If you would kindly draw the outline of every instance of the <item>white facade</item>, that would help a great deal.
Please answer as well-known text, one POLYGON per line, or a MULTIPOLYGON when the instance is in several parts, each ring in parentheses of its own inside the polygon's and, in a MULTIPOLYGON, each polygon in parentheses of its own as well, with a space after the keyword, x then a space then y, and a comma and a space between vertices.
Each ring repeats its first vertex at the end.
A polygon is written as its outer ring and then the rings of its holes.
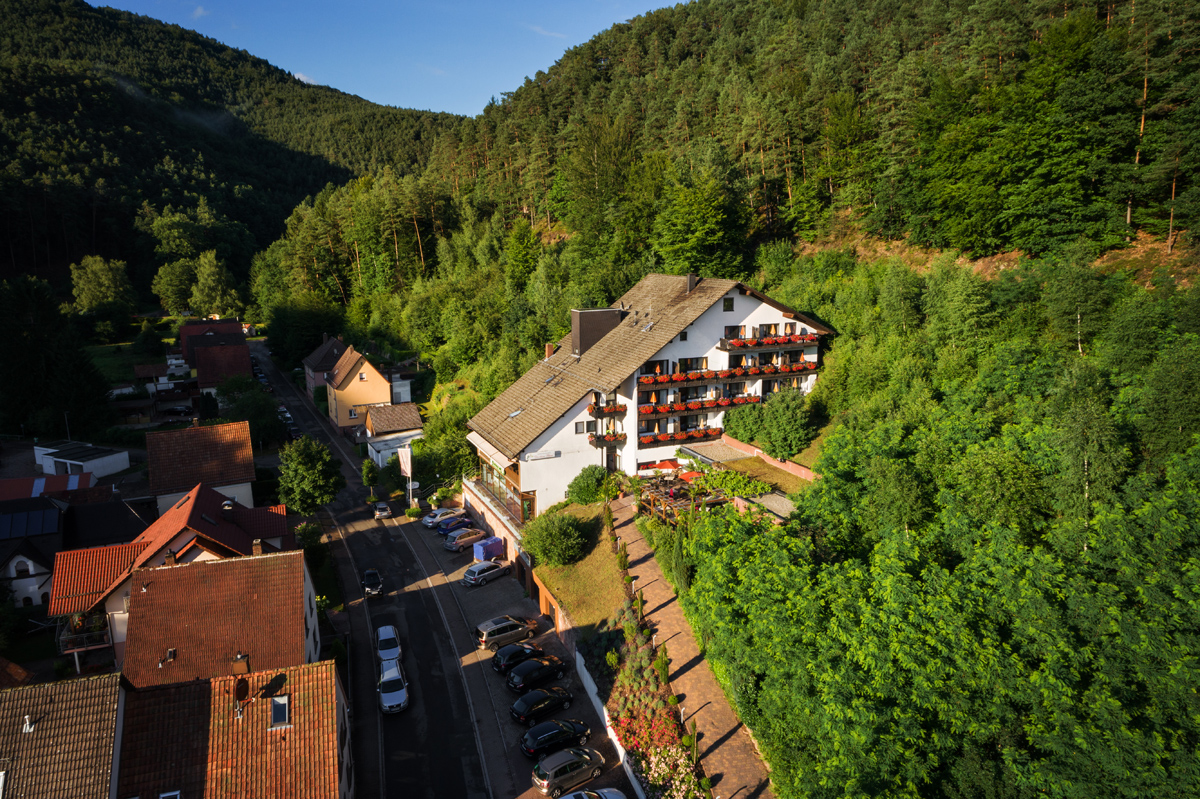
POLYGON ((377 467, 383 468, 390 459, 398 450, 410 448, 413 440, 423 437, 423 431, 410 431, 402 433, 370 437, 367 442, 368 454, 377 467))
MULTIPOLYGON (((214 490, 248 508, 253 508, 254 504, 251 483, 244 482, 225 486, 210 486, 214 490)), ((162 516, 185 496, 190 493, 190 490, 162 495, 156 499, 159 515, 162 516)))
POLYGON ((4 573, 13 592, 13 602, 18 607, 32 605, 48 604, 52 583, 52 574, 50 568, 23 554, 17 554, 9 561, 4 573))
POLYGON ((105 448, 67 442, 65 444, 34 447, 34 458, 44 474, 78 474, 89 471, 97 478, 115 474, 129 468, 130 464, 128 452, 111 450, 105 448))

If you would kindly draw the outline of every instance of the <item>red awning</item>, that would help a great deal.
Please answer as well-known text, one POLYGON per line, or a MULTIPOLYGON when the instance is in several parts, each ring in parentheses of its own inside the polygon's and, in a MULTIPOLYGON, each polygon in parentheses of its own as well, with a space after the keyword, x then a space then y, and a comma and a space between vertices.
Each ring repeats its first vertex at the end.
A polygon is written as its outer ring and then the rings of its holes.
POLYGON ((680 468, 679 467, 679 463, 675 460, 666 460, 646 465, 640 470, 654 470, 668 471, 680 468))
POLYGON ((693 479, 702 475, 702 472, 694 471, 691 471, 680 474, 680 478, 685 481, 691 483, 693 479))

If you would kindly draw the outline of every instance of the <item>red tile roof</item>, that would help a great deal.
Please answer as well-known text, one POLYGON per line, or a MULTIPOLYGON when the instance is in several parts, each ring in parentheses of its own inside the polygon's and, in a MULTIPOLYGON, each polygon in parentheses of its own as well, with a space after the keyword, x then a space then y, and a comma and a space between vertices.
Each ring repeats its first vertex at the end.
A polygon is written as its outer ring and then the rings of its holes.
POLYGON ((0 757, 4 758, 4 796, 46 799, 108 799, 114 758, 120 683, 119 673, 104 676, 26 686, 0 692, 0 757), (33 732, 22 732, 26 715, 33 724, 33 732))
POLYGON ((130 572, 138 556, 148 547, 148 543, 135 541, 133 543, 59 552, 55 555, 51 598, 48 610, 48 616, 63 616, 87 611, 103 599, 114 584, 121 582, 130 572))
POLYGON ((138 688, 232 675, 236 654, 248 654, 250 668, 258 670, 283 668, 305 663, 306 628, 305 573, 302 551, 241 558, 197 561, 182 566, 135 570, 133 579, 123 671, 129 682, 138 688), (175 659, 163 661, 174 648, 175 659))
POLYGON ((60 475, 48 475, 32 477, 23 477, 0 479, 0 501, 14 499, 37 497, 55 492, 87 488, 91 485, 92 473, 85 472, 80 474, 60 475))
POLYGON ((339 795, 338 685, 334 663, 327 661, 295 667, 253 672, 245 676, 252 701, 245 703, 238 718, 235 690, 237 678, 233 676, 132 692, 127 696, 118 796, 153 796, 179 789, 184 797, 215 799, 254 797, 277 797, 289 799, 336 799, 339 795), (288 696, 289 726, 271 729, 272 696, 288 696))
POLYGON ((248 346, 244 343, 219 346, 196 347, 194 351, 199 388, 214 388, 227 379, 236 376, 253 376, 248 346))
POLYGON ((197 336, 208 335, 240 335, 242 331, 240 322, 236 321, 206 321, 189 324, 180 327, 179 332, 180 349, 187 363, 193 363, 192 357, 194 349, 192 339, 197 336))
POLYGON ((224 486, 253 481, 255 476, 249 422, 243 421, 230 423, 150 433, 146 435, 150 489, 155 496, 188 490, 197 483, 204 483, 210 486, 224 486))
POLYGON ((292 549, 294 539, 286 520, 286 507, 281 505, 264 508, 247 508, 234 501, 231 516, 224 514, 223 505, 229 499, 210 488, 198 485, 129 544, 61 552, 55 558, 49 615, 58 616, 87 611, 99 603, 128 577, 131 570, 161 562, 167 548, 182 532, 191 531, 192 539, 179 549, 183 552, 197 538, 202 539, 201 548, 220 557, 244 556, 253 553, 253 539, 280 538, 283 549, 292 549))

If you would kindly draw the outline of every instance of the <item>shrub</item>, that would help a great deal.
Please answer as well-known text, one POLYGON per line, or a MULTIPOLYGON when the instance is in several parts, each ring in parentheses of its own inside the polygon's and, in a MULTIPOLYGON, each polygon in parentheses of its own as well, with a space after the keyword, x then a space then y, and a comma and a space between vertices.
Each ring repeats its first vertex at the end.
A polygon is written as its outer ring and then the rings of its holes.
POLYGON ((606 653, 605 658, 606 662, 611 671, 616 672, 619 665, 619 658, 617 652, 614 650, 610 650, 606 653))
POLYGON ((679 705, 679 700, 677 695, 672 694, 668 697, 667 701, 668 705, 674 707, 679 705))
POLYGON ((765 451, 771 456, 784 461, 806 448, 816 436, 816 432, 809 423, 809 412, 805 395, 797 389, 791 389, 776 394, 763 404, 761 414, 761 427, 759 439, 765 451))
POLYGON ((406 517, 411 519, 415 519, 420 517, 425 513, 419 508, 408 508, 405 512, 406 517))
POLYGON ((568 487, 567 496, 570 502, 581 505, 591 504, 601 499, 602 495, 601 489, 608 476, 607 471, 601 466, 594 464, 585 467, 571 482, 568 487))
POLYGON ((546 513, 536 518, 525 526, 522 536, 522 545, 525 550, 532 554, 536 561, 551 566, 562 566, 578 561, 584 555, 585 537, 578 521, 574 516, 562 513, 553 514, 546 513))
POLYGON ((724 415, 724 427, 727 434, 740 441, 750 443, 757 441, 762 434, 764 421, 761 404, 748 404, 730 408, 724 415))

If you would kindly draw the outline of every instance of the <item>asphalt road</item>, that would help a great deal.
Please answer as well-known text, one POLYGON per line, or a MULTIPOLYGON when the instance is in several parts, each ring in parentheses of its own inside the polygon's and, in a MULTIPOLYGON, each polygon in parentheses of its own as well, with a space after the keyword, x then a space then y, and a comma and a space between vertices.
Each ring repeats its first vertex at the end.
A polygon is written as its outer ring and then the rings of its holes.
MULTIPOLYGON (((539 797, 530 784, 531 763, 516 749, 524 729, 511 720, 507 709, 515 698, 489 666, 490 653, 475 650, 471 631, 478 622, 503 614, 537 616, 537 607, 512 577, 475 589, 457 584, 472 559, 469 553, 455 554, 442 549, 440 536, 402 517, 377 522, 369 509, 353 446, 337 434, 270 359, 263 342, 251 342, 251 350, 275 388, 274 397, 288 408, 300 430, 331 446, 341 463, 348 486, 328 508, 340 537, 331 547, 342 585, 351 629, 348 691, 351 703, 355 794, 360 797, 417 797, 421 799, 501 799, 539 797), (374 629, 385 624, 395 624, 401 636, 404 667, 412 696, 409 709, 395 715, 380 712, 375 687, 379 675, 373 642, 374 629), (358 586, 362 568, 379 568, 384 580, 383 595, 364 598, 358 586)), ((598 749, 606 760, 605 773, 585 787, 617 787, 629 797, 634 796, 602 724, 572 670, 559 683, 576 695, 570 709, 555 716, 583 720, 594 731, 589 746, 598 749)), ((535 643, 571 662, 569 654, 543 620, 535 643)))

